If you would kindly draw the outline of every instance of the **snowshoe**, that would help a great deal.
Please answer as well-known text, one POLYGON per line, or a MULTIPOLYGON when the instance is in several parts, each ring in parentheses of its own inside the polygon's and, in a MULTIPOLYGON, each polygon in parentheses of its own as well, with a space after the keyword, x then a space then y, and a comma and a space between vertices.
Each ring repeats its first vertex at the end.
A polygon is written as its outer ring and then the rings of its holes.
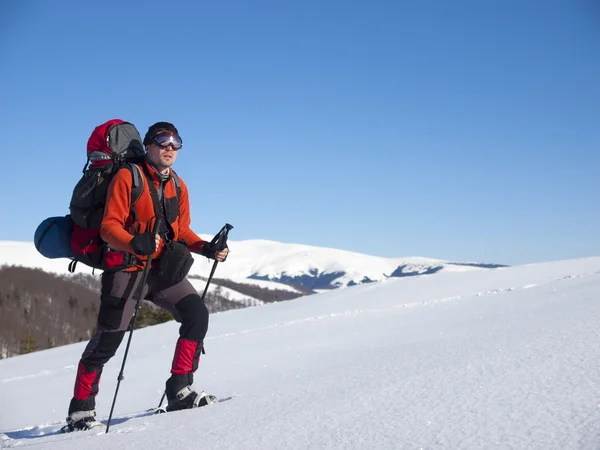
POLYGON ((217 397, 210 395, 203 391, 199 393, 193 390, 190 386, 186 386, 177 393, 175 398, 169 401, 166 410, 168 412, 205 406, 210 404, 217 403, 217 397))
POLYGON ((95 416, 96 414, 94 409, 90 411, 78 411, 73 413, 66 418, 67 423, 68 424, 61 429, 63 433, 75 431, 80 431, 89 430, 97 427, 101 427, 104 425, 102 423, 96 420, 95 416))

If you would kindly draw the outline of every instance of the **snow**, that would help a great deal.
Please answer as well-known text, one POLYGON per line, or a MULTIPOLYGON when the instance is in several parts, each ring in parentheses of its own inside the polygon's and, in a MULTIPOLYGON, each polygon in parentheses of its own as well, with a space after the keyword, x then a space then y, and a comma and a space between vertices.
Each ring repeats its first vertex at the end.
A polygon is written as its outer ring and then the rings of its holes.
MULTIPOLYGON (((443 271, 465 271, 482 270, 476 267, 464 266, 454 266, 445 261, 428 258, 415 257, 411 258, 387 258, 336 249, 298 244, 283 243, 265 240, 245 240, 229 244, 230 249, 235 257, 235 263, 223 269, 223 276, 230 277, 248 277, 252 275, 267 277, 271 279, 276 279, 284 275, 292 277, 307 275, 314 272, 320 275, 340 272, 344 273, 333 281, 338 286, 344 287, 351 283, 360 283, 366 277, 374 281, 379 281, 385 279, 401 265, 406 265, 407 269, 422 272, 433 266, 439 265, 443 267, 443 271)), ((208 235, 202 238, 209 239, 208 235)))
MULTIPOLYGON (((207 293, 212 293, 218 290, 222 296, 228 300, 240 303, 249 306, 255 306, 264 305, 263 301, 247 295, 242 294, 232 289, 224 287, 211 283, 209 286, 207 293)), ((206 286, 206 281, 199 279, 189 278, 189 280, 195 289, 202 295, 206 286)))
POLYGON ((241 278, 235 279, 235 277, 232 281, 243 284, 257 286, 261 288, 272 290, 283 290, 289 292, 297 293, 301 293, 299 290, 291 286, 281 283, 265 280, 249 279, 245 278, 241 278))
MULTIPOLYGON (((0 360, 0 431, 13 438, 0 443, 8 448, 67 449, 140 449, 185 448, 222 449, 341 448, 474 449, 595 449, 600 435, 600 257, 485 270, 441 273, 437 275, 394 279, 211 316, 206 348, 196 375, 196 387, 231 400, 219 404, 182 412, 131 417, 158 404, 171 362, 178 326, 175 322, 135 330, 109 433, 102 429, 69 434, 47 434, 64 424, 77 363, 86 342, 0 360)), ((99 418, 107 421, 126 341, 105 368, 97 403, 99 418)))
MULTIPOLYGON (((254 275, 269 278, 272 283, 284 275, 292 277, 305 275, 343 273, 332 282, 339 287, 362 283, 365 277, 373 281, 384 280, 400 266, 405 265, 407 270, 421 273, 433 267, 442 266, 442 272, 455 272, 485 270, 477 267, 454 265, 447 261, 418 257, 387 258, 336 249, 264 240, 246 240, 238 241, 230 239, 228 243, 231 255, 227 262, 218 266, 215 277, 236 280, 245 280, 254 275)), ((64 258, 52 260, 45 258, 39 254, 31 242, 0 241, 0 264, 18 265, 41 268, 49 272, 68 275, 68 265, 70 260, 64 258)), ((208 278, 214 262, 198 255, 194 255, 195 262, 189 274, 208 278)), ((77 264, 77 272, 91 273, 92 269, 82 264, 77 264)), ((270 284, 273 288, 290 290, 290 287, 282 283, 270 284)), ((202 238, 208 241, 212 240, 213 236, 200 234, 202 238)))
MULTIPOLYGON (((66 275, 68 274, 68 267, 70 260, 65 258, 53 259, 46 258, 39 253, 32 242, 0 241, 0 265, 14 265, 41 269, 51 273, 66 275)), ((83 264, 77 264, 76 272, 91 273, 93 269, 88 267, 83 264)), ((100 273, 96 269, 95 273, 100 273)))

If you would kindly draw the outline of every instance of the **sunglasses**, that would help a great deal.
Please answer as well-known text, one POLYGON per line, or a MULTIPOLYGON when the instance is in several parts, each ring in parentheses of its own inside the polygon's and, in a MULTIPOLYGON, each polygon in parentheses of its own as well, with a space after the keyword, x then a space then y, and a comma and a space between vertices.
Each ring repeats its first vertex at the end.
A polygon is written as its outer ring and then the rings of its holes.
POLYGON ((166 149, 170 144, 176 150, 181 149, 182 145, 182 138, 178 135, 173 135, 167 132, 163 132, 158 134, 153 137, 153 141, 158 145, 166 149))

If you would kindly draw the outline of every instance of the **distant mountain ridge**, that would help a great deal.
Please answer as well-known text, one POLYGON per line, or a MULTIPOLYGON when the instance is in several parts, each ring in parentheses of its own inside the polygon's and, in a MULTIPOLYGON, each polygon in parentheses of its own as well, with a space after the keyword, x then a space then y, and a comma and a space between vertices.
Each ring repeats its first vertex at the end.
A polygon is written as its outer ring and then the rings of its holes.
MULTIPOLYGON (((291 285, 302 286, 309 289, 323 290, 339 288, 380 281, 390 278, 434 274, 440 272, 451 272, 494 269, 506 265, 475 262, 448 261, 437 259, 416 257, 394 258, 380 257, 337 249, 264 240, 253 240, 235 241, 229 240, 230 256, 226 262, 219 264, 216 276, 238 282, 254 280, 276 289, 291 285)), ((68 259, 49 260, 38 253, 33 244, 28 242, 0 241, 0 265, 20 265, 26 267, 39 268, 48 272, 67 274, 68 259)), ((191 267, 190 276, 207 277, 214 262, 195 254, 195 264, 191 267)), ((79 263, 77 272, 92 273, 91 269, 79 263)), ((203 239, 210 240, 213 236, 201 235, 203 239)))

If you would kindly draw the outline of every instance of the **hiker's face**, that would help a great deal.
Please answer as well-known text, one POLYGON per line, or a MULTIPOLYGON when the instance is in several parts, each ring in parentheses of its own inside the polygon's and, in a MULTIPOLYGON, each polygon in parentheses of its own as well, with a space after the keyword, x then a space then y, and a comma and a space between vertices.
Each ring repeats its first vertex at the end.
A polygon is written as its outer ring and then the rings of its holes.
POLYGON ((162 147, 155 143, 153 143, 147 146, 147 153, 150 160, 160 169, 165 169, 171 166, 175 161, 178 153, 171 144, 167 147, 162 147))

